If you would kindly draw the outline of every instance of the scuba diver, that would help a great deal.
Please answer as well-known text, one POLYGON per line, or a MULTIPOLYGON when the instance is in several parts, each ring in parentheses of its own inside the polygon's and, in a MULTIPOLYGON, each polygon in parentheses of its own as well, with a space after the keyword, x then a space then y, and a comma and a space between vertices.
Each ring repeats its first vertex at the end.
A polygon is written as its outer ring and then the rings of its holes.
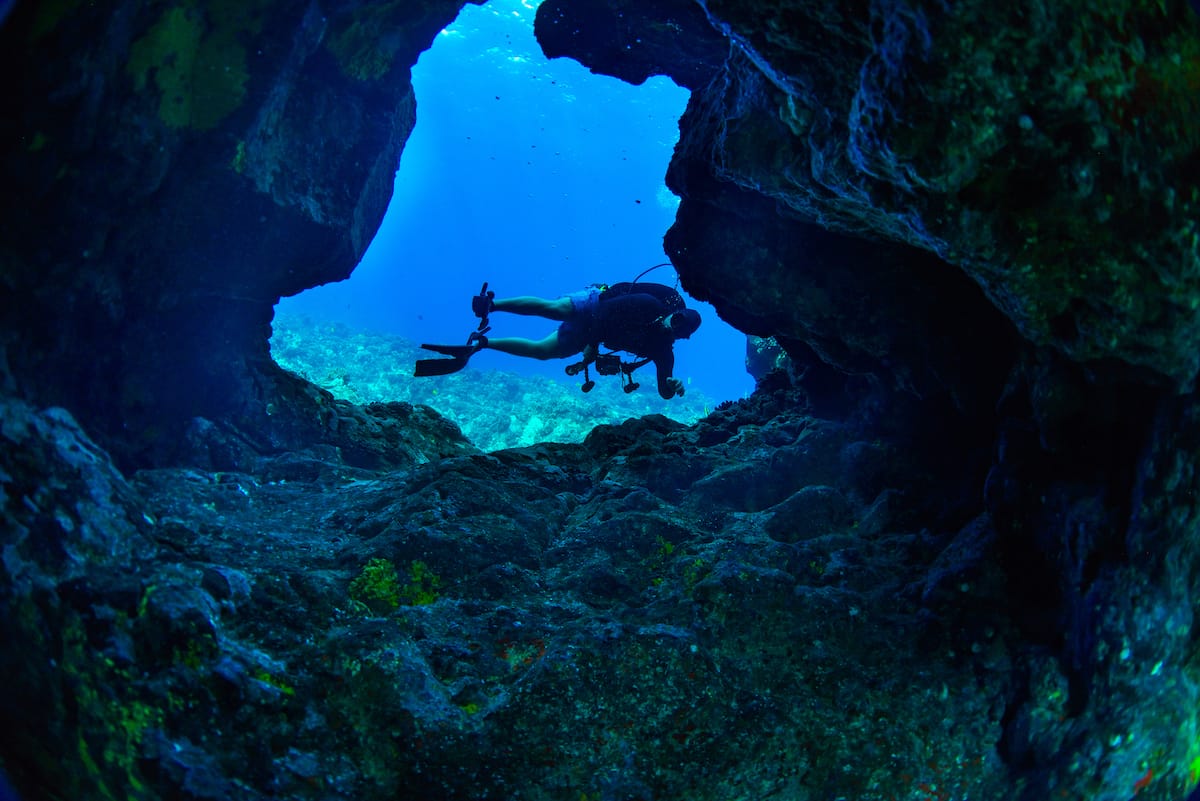
POLYGON ((583 392, 589 392, 594 385, 588 370, 593 364, 601 375, 621 375, 625 393, 639 387, 632 379, 632 371, 650 362, 655 363, 659 395, 667 400, 684 394, 683 382, 672 376, 674 361, 673 343, 690 337, 702 322, 699 313, 686 307, 680 294, 673 288, 653 283, 635 282, 596 286, 555 299, 526 296, 498 299, 484 284, 479 295, 472 298, 472 310, 480 319, 479 328, 471 333, 465 346, 421 345, 425 348, 453 358, 418 360, 415 376, 443 375, 462 369, 473 354, 484 348, 524 357, 546 360, 582 354, 582 360, 565 368, 568 375, 584 374, 583 392), (561 324, 542 340, 488 337, 488 317, 494 311, 547 318, 561 324), (601 345, 612 351, 628 351, 641 359, 624 363, 616 353, 599 354, 601 345))

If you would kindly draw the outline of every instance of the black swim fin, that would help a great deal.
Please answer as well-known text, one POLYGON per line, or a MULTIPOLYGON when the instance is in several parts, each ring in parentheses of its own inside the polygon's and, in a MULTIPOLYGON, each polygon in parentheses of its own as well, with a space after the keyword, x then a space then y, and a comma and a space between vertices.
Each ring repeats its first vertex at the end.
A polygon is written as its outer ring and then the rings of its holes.
POLYGON ((467 357, 459 358, 424 359, 415 361, 414 377, 423 377, 445 375, 457 372, 465 367, 469 361, 467 357))
POLYGON ((476 344, 460 345, 452 345, 422 344, 420 348, 456 358, 468 358, 479 350, 480 346, 476 344))
POLYGON ((422 344, 421 348, 452 357, 441 359, 427 359, 417 360, 415 364, 414 377, 422 377, 451 374, 459 371, 466 366, 470 357, 480 350, 487 340, 485 334, 491 327, 478 331, 472 332, 468 338, 468 345, 450 345, 422 344))

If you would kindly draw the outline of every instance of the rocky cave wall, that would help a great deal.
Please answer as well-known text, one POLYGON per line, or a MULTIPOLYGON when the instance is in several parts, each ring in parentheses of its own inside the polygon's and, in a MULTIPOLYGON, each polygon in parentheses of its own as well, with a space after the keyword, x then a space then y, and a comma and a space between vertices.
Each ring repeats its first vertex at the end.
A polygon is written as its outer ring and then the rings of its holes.
MULTIPOLYGON (((1035 346, 1041 359, 1066 359, 1101 371, 1101 383, 1125 381, 1187 391, 1197 374, 1196 243, 1196 18, 1183 2, 1017 7, 864 4, 799 10, 789 4, 545 2, 536 29, 545 50, 633 82, 664 72, 694 91, 668 181, 684 201, 666 245, 690 293, 711 301, 743 331, 777 336, 796 356, 878 379, 923 398, 945 394, 970 415, 992 404, 1018 339, 1035 346)), ((306 5, 264 2, 19 6, 0 30, 6 69, 26 78, 6 88, 14 114, 3 125, 7 203, 2 223, 6 363, 22 394, 74 408, 125 465, 181 458, 178 444, 196 417, 235 424, 249 451, 328 436, 319 402, 302 400, 268 360, 267 327, 275 299, 349 274, 379 224, 415 106, 406 70, 460 3, 306 5)))
MULTIPOLYGON (((942 361, 898 341, 937 339, 936 324, 961 331, 963 320, 935 320, 941 315, 986 316, 985 304, 1000 310, 1024 340, 1082 363, 1119 362, 1124 376, 1188 392, 1197 374, 1195 287, 1197 222, 1197 18, 1185 3, 985 4, 866 3, 799 7, 792 3, 682 2, 640 6, 550 1, 540 8, 538 33, 550 54, 569 53, 597 71, 637 81, 648 70, 642 48, 658 46, 659 68, 694 89, 668 180, 684 201, 667 244, 690 291, 713 299, 742 326, 807 341, 827 359, 854 371, 882 365, 881 373, 934 368, 942 361), (719 67, 702 79, 693 45, 657 44, 664 31, 720 30, 729 41, 710 43, 704 58, 719 67), (733 240, 744 222, 788 232, 754 231, 710 259, 729 218, 733 240), (875 311, 872 340, 847 329, 875 311), (798 287, 736 279, 745 273, 796 281, 798 287), (575 41, 592 31, 614 32, 602 46, 575 41), (807 306, 803 285, 827 313, 807 306), (980 287, 987 300, 968 297, 970 282, 980 287)), ((977 325, 1001 336, 997 322, 979 319, 977 325)), ((938 383, 911 379, 918 392, 938 383)))
MULTIPOLYGON (((1031 647, 1048 649, 1064 670, 1067 714, 1099 730, 1124 716, 1119 698, 1140 697, 1146 710, 1155 706, 1129 660, 1138 631, 1163 619, 1152 670, 1174 663, 1177 686, 1195 687, 1193 619, 1197 584, 1194 454, 1177 452, 1181 473, 1165 467, 1163 450, 1190 441, 1198 359, 1200 152, 1200 19, 1183 3, 1058 4, 701 2, 642 6, 548 0, 539 10, 538 32, 548 51, 572 54, 597 71, 635 79, 646 67, 645 44, 664 31, 711 27, 729 40, 708 53, 721 68, 698 79, 693 50, 679 54, 679 81, 694 88, 667 181, 683 200, 665 243, 688 291, 709 301, 744 331, 775 336, 802 370, 824 383, 821 364, 877 380, 889 398, 864 414, 877 427, 916 431, 926 424, 951 439, 960 413, 976 437, 989 431, 994 457, 980 494, 989 528, 1000 538, 991 553, 1009 582, 1005 604, 1031 647), (617 31, 618 41, 580 42, 589 30, 617 31), (923 399, 916 421, 901 412, 912 395, 923 399), (613 22, 648 17, 653 21, 632 29, 613 22)), ((1013 765, 1036 766, 1039 739, 1028 703, 1015 702, 998 749, 1013 765)), ((951 446, 943 456, 965 468, 971 461, 951 446)), ((1037 697, 1036 687, 1017 681, 1017 696, 1037 697)), ((1160 719, 1158 731, 1192 726, 1160 719)))
MULTIPOLYGON (((185 458, 209 462, 207 436, 192 423, 197 417, 235 426, 247 452, 329 437, 329 400, 297 387, 270 362, 267 344, 274 303, 281 297, 348 276, 372 239, 389 201, 399 155, 416 117, 408 68, 464 4, 458 0, 419 3, 300 2, 20 2, 0 30, 0 59, 7 74, 22 76, 3 87, 8 114, 0 125, 5 188, 0 221, 3 345, 9 371, 21 393, 38 403, 70 407, 125 466, 185 458)), ((237 462, 239 448, 222 447, 216 461, 237 462)))

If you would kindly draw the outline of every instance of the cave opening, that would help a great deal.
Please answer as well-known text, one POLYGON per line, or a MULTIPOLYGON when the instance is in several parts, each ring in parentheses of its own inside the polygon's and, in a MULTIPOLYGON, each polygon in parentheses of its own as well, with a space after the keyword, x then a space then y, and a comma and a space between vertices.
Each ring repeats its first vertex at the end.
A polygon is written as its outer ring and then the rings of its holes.
MULTIPOLYGON (((412 68, 418 120, 402 154, 389 210, 369 249, 348 280, 311 289, 278 303, 272 350, 277 362, 351 401, 397 400, 429 404, 454 420, 482 447, 524 444, 542 439, 577 440, 598 423, 656 412, 690 423, 721 401, 742 398, 754 388, 745 368, 745 336, 719 319, 712 307, 689 298, 705 321, 694 337, 677 345, 675 374, 685 382, 686 396, 665 402, 657 395, 652 364, 634 374, 642 389, 626 396, 616 376, 598 379, 594 392, 580 393, 581 378, 568 378, 563 368, 575 359, 540 362, 488 351, 477 355, 463 372, 432 378, 412 378, 413 361, 434 355, 417 349, 420 342, 461 344, 476 324, 468 300, 486 280, 499 295, 561 296, 597 283, 629 282, 652 265, 666 262, 661 239, 672 223, 679 200, 664 183, 689 92, 662 75, 637 86, 590 72, 572 59, 546 59, 532 32, 538 0, 492 0, 483 6, 467 5, 412 68)), ((492 318, 493 336, 544 337, 558 323, 497 313, 492 318)), ((678 285, 670 265, 649 272, 642 280, 678 285)))

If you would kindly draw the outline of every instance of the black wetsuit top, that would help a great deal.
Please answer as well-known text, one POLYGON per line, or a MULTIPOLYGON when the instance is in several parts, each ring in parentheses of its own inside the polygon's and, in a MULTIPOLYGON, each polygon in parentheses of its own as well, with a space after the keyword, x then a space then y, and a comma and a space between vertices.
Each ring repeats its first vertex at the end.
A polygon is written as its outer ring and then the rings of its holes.
POLYGON ((663 321, 665 317, 685 307, 682 297, 673 288, 653 283, 619 283, 609 287, 600 294, 597 307, 599 339, 604 346, 612 350, 623 350, 654 361, 657 373, 659 394, 666 399, 675 396, 665 380, 672 376, 674 358, 673 349, 674 337, 663 321))

